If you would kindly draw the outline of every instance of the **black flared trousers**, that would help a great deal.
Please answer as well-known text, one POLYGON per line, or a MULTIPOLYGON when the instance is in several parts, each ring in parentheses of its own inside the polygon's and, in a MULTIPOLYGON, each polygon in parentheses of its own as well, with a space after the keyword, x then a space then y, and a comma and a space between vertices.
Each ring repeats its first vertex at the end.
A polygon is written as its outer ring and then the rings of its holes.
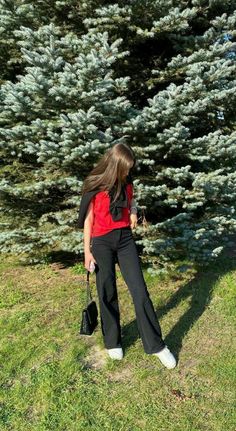
POLYGON ((159 323, 143 276, 140 259, 130 226, 116 229, 114 229, 105 235, 93 237, 91 241, 91 251, 97 263, 95 267, 96 283, 99 301, 100 317, 102 331, 105 347, 109 349, 117 347, 121 347, 121 331, 115 268, 115 263, 118 262, 121 273, 132 297, 135 309, 138 330, 143 344, 144 351, 148 354, 158 352, 164 348, 165 344, 162 338, 161 328, 159 323))

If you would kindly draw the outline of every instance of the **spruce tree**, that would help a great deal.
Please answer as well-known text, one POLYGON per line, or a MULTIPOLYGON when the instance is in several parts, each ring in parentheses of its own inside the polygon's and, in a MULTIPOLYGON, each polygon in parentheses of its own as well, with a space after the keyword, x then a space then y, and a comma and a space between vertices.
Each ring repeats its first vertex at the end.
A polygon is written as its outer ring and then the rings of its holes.
POLYGON ((52 23, 60 27, 61 32, 65 34, 73 28, 76 29, 76 35, 84 33, 83 15, 79 11, 77 0, 68 2, 62 1, 42 0, 38 2, 31 2, 27 0, 0 0, 0 55, 1 59, 0 70, 0 77, 1 81, 8 80, 15 82, 16 75, 22 72, 27 64, 21 54, 19 40, 16 31, 22 26, 35 30, 41 26, 52 23))
POLYGON ((60 28, 50 25, 40 27, 37 32, 25 27, 17 31, 17 35, 21 37, 22 54, 28 63, 24 75, 19 75, 17 83, 5 82, 1 89, 2 110, 1 117, 2 155, 5 165, 2 169, 2 179, 0 185, 2 201, 2 224, 5 230, 0 237, 1 251, 26 252, 32 256, 32 261, 38 261, 38 252, 46 246, 52 249, 58 245, 64 250, 80 253, 83 247, 81 233, 76 229, 76 225, 83 175, 90 170, 100 154, 110 146, 116 133, 122 135, 123 125, 132 110, 131 104, 123 94, 128 82, 128 78, 113 79, 112 66, 116 59, 128 54, 119 50, 121 40, 117 39, 113 44, 108 43, 108 33, 92 34, 88 33, 79 38, 71 32, 64 36, 60 35, 60 28), (8 176, 8 167, 11 163, 15 166, 15 178, 8 176), (22 168, 17 170, 18 160, 22 168))
POLYGON ((229 242, 231 233, 235 232, 236 225, 235 208, 236 187, 235 168, 236 151, 235 138, 235 75, 236 69, 235 58, 235 25, 236 21, 235 2, 212 2, 202 1, 182 2, 149 1, 145 2, 128 2, 124 6, 112 5, 95 10, 95 16, 84 21, 89 30, 95 32, 104 27, 114 35, 118 24, 125 42, 124 46, 129 48, 131 61, 124 67, 121 63, 121 70, 126 71, 132 77, 130 99, 139 109, 139 114, 127 121, 125 131, 138 155, 140 175, 135 184, 136 197, 141 209, 147 209, 148 229, 140 227, 137 231, 141 237, 137 243, 143 246, 142 251, 148 263, 152 264, 148 270, 152 274, 164 272, 174 259, 185 258, 205 264, 215 259, 229 242))
MULTIPOLYGON (((89 0, 80 3, 63 1, 49 2, 50 20, 57 24, 46 25, 44 14, 38 28, 26 27, 13 31, 25 68, 15 81, 6 80, 1 87, 1 129, 2 179, 0 185, 3 232, 0 236, 0 250, 26 251, 36 260, 36 251, 55 248, 82 253, 82 231, 76 230, 76 218, 79 205, 82 181, 100 156, 116 139, 125 135, 137 156, 137 166, 134 177, 135 195, 141 219, 144 214, 148 223, 141 223, 135 231, 136 241, 152 275, 163 272, 178 258, 207 264, 217 257, 236 230, 235 169, 236 148, 235 141, 235 24, 236 20, 235 1, 202 0, 188 1, 123 1, 116 3, 89 0), (65 22, 60 22, 59 5, 66 13, 65 22), (52 20, 53 4, 58 5, 55 9, 55 20, 52 20)), ((36 16, 40 23, 40 11, 36 16)))

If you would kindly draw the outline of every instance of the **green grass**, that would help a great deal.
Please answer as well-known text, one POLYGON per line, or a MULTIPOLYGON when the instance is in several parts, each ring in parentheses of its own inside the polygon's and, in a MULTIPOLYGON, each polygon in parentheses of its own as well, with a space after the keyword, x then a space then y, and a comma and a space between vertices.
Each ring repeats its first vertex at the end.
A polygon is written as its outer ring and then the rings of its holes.
MULTIPOLYGON (((81 264, 62 268, 56 264, 47 264, 23 266, 13 256, 2 259, 0 266, 1 281, 0 302, 0 430, 33 431, 53 430, 58 431, 102 431, 106 430, 135 431, 146 429, 150 431, 210 431, 235 430, 236 419, 235 408, 235 388, 236 374, 235 351, 235 318, 236 272, 235 256, 224 255, 208 269, 189 270, 185 273, 176 272, 171 276, 160 279, 152 278, 144 271, 148 289, 161 325, 164 339, 177 358, 178 364, 174 370, 165 369, 157 357, 145 354, 137 329, 133 304, 127 288, 117 267, 117 281, 121 315, 122 334, 125 357, 122 361, 112 361, 104 351, 100 323, 92 337, 79 335, 81 312, 86 300, 85 272, 81 264)), ((95 273, 90 277, 93 292, 96 300, 95 273)))

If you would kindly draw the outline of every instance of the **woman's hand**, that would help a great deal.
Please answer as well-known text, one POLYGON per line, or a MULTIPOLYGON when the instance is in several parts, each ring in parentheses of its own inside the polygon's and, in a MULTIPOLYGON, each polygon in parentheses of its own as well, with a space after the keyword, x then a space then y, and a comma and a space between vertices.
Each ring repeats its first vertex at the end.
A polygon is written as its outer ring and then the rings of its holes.
POLYGON ((131 229, 132 229, 136 227, 137 227, 138 217, 137 219, 137 214, 130 214, 130 225, 131 229))
POLYGON ((84 264, 85 268, 89 271, 90 270, 89 266, 90 268, 90 264, 92 260, 95 264, 97 263, 91 252, 87 252, 86 254, 85 252, 85 260, 84 264))

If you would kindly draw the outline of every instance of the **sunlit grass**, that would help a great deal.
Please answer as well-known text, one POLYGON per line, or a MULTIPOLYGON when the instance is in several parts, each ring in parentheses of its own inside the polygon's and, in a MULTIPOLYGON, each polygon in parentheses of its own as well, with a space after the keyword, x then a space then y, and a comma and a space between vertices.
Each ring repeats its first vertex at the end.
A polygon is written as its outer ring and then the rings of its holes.
MULTIPOLYGON (((86 273, 82 264, 64 268, 55 264, 23 266, 13 256, 2 259, 0 266, 1 279, 0 320, 0 430, 48 431, 113 430, 135 431, 143 429, 165 431, 234 430, 236 421, 235 412, 235 382, 236 378, 235 349, 235 315, 236 267, 234 258, 225 256, 207 270, 192 270, 162 279, 153 278, 144 271, 144 277, 161 325, 165 341, 177 358, 178 364, 174 370, 166 370, 157 357, 145 354, 137 329, 134 308, 130 294, 117 267, 117 282, 121 316, 123 346, 125 355, 123 361, 112 361, 104 351, 100 323, 91 337, 79 335, 81 313, 86 301, 86 273)), ((96 301, 95 273, 90 277, 93 294, 96 301)))

